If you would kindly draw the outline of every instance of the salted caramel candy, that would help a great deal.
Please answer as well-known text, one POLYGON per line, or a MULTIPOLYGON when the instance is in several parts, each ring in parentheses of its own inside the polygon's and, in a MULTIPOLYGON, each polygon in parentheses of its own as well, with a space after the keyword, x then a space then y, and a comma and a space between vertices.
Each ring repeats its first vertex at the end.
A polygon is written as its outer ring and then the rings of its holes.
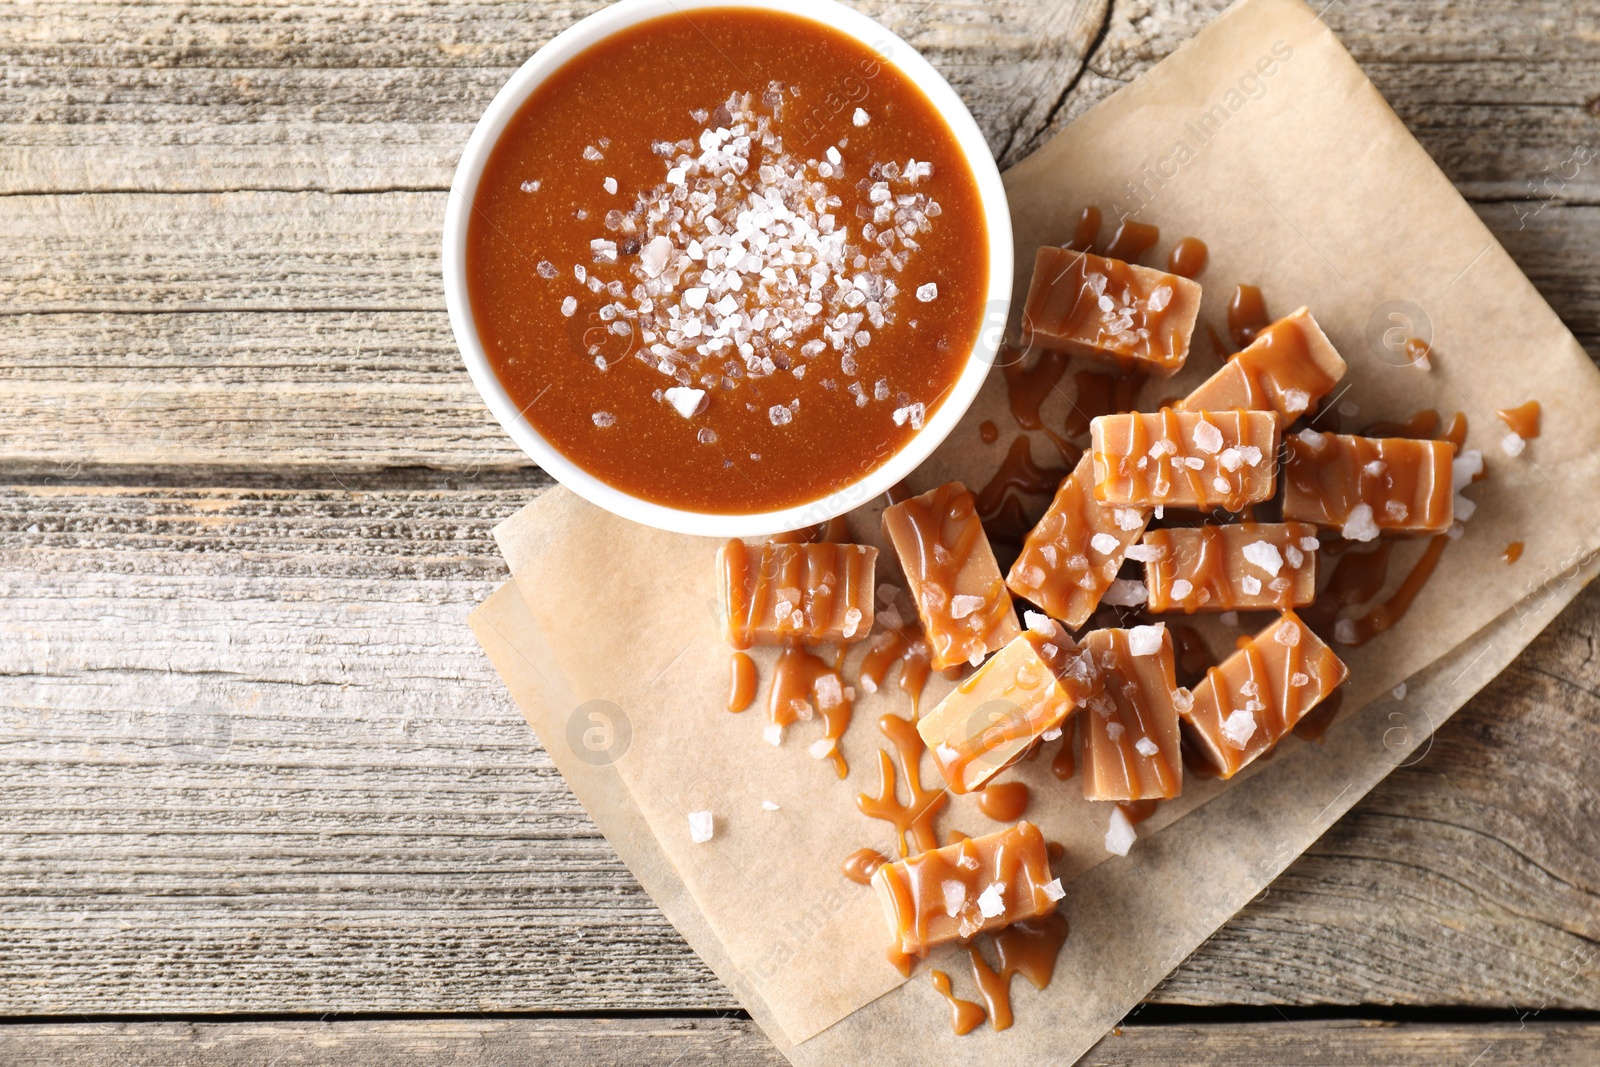
POLYGON ((1073 629, 1086 622, 1117 575, 1127 549, 1143 536, 1151 513, 1146 508, 1108 506, 1095 499, 1092 456, 1083 456, 1069 477, 1062 481, 1047 510, 1025 539, 1021 551, 1006 577, 1007 588, 1073 629))
POLYGON ((1039 248, 1022 319, 1024 342, 1039 348, 1061 351, 1117 365, 1123 369, 1158 378, 1168 378, 1184 366, 1200 305, 1201 285, 1178 275, 1070 249, 1048 246, 1039 248))
POLYGON ((1092 631, 1083 641, 1101 675, 1102 687, 1090 700, 1081 720, 1083 790, 1085 799, 1123 801, 1176 797, 1182 791, 1182 763, 1178 705, 1187 698, 1177 687, 1172 639, 1164 624, 1092 631))
POLYGON ((909 955, 924 955, 931 947, 1049 914, 1063 894, 1059 881, 1050 872, 1046 842, 1038 828, 1025 820, 1012 827, 880 866, 872 878, 896 948, 909 955))
POLYGON ((734 538, 718 551, 719 593, 728 643, 737 649, 782 643, 790 640, 852 642, 865 638, 873 627, 876 549, 869 546, 834 543, 765 543, 754 549, 734 538))
POLYGON ((1094 463, 1095 497, 1105 504, 1146 507, 1171 506, 1205 509, 1216 507, 1239 512, 1245 505, 1269 499, 1275 491, 1278 414, 1268 411, 1180 411, 1166 407, 1158 412, 1134 412, 1096 417, 1091 423, 1091 454, 1094 463))
POLYGON ((964 663, 979 664, 987 654, 1003 646, 1022 632, 991 546, 976 513, 973 494, 956 481, 888 507, 882 516, 883 529, 898 556, 932 653, 932 667, 941 670, 964 663))
POLYGON ((1215 373, 1175 406, 1180 410, 1221 411, 1236 409, 1275 410, 1288 422, 1298 418, 1329 393, 1346 372, 1347 365, 1305 306, 1262 329, 1246 348, 1234 355, 1215 373))
POLYGON ((1401 438, 1373 438, 1321 433, 1308 429, 1288 438, 1283 518, 1339 529, 1345 539, 1364 542, 1383 534, 1433 534, 1448 531, 1453 519, 1452 462, 1456 448, 1450 442, 1401 438))
POLYGON ((1315 600, 1317 542, 1316 527, 1303 523, 1244 523, 1161 529, 1147 532, 1141 545, 1128 550, 1129 558, 1144 562, 1147 609, 1152 612, 1211 612, 1302 607, 1315 600))
POLYGON ((1060 625, 1038 613, 1028 613, 1029 629, 1015 638, 951 691, 934 710, 917 722, 917 728, 952 792, 962 794, 975 790, 1023 755, 1037 739, 1060 731, 1062 724, 1096 689, 1096 673, 1090 660, 1060 625))
POLYGON ((1294 612, 1287 612, 1241 644, 1239 648, 1219 665, 1208 670, 1206 678, 1194 689, 1192 702, 1182 714, 1186 732, 1223 778, 1229 778, 1275 745, 1301 718, 1340 685, 1349 674, 1345 665, 1294 612))

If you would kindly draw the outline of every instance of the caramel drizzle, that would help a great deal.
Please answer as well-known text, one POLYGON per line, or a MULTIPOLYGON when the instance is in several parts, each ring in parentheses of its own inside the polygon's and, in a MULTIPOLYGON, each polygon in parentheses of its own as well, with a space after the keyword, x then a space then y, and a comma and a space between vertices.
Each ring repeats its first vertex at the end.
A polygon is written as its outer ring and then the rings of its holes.
MULTIPOLYGON (((1176 795, 1180 787, 1178 769, 1169 762, 1169 754, 1162 748, 1147 758, 1134 748, 1138 738, 1147 736, 1154 740, 1160 735, 1150 714, 1150 699, 1141 676, 1133 662, 1126 629, 1105 630, 1110 659, 1100 658, 1105 681, 1105 692, 1113 698, 1117 721, 1124 727, 1121 735, 1111 742, 1118 756, 1121 772, 1130 792, 1150 792, 1145 785, 1146 769, 1154 776, 1156 790, 1167 796, 1176 795)), ((1086 728, 1105 732, 1106 719, 1086 728)), ((1098 720, 1102 718, 1091 706, 1090 712, 1098 720)))
POLYGON ((1242 349, 1249 345, 1256 335, 1272 321, 1268 313, 1265 301, 1260 289, 1254 285, 1238 284, 1228 306, 1227 315, 1228 328, 1236 349, 1242 349))
POLYGON ((1240 373, 1248 391, 1249 401, 1245 406, 1265 410, 1275 409, 1291 417, 1301 415, 1309 404, 1293 410, 1281 400, 1291 392, 1304 393, 1308 399, 1324 397, 1337 383, 1312 357, 1304 328, 1293 316, 1261 327, 1252 327, 1252 342, 1229 361, 1240 373))
POLYGON ((853 702, 844 682, 838 659, 832 665, 794 641, 783 648, 775 666, 768 701, 769 723, 786 728, 797 720, 809 719, 819 710, 824 720, 824 738, 835 742, 828 756, 840 780, 848 775, 848 766, 838 745, 851 720, 853 702), (840 680, 841 696, 837 703, 827 708, 813 708, 809 698, 815 695, 818 679, 831 674, 840 680))
POLYGON ((1094 206, 1087 206, 1082 209, 1076 225, 1072 241, 1064 247, 1081 252, 1091 252, 1097 249, 1096 243, 1102 219, 1100 208, 1094 206))
POLYGON ((857 808, 868 817, 888 822, 895 827, 897 845, 901 858, 939 848, 934 822, 938 814, 948 804, 948 794, 942 789, 925 789, 921 777, 921 759, 925 746, 912 721, 887 712, 878 719, 878 728, 892 743, 899 756, 899 771, 906 784, 908 802, 900 803, 897 793, 895 761, 887 750, 878 751, 879 777, 879 795, 857 794, 857 808), (908 847, 908 839, 915 844, 915 848, 908 847))
MULTIPOLYGON (((956 580, 979 545, 983 532, 972 494, 956 483, 948 483, 927 494, 903 502, 899 507, 912 536, 911 552, 901 552, 901 564, 909 574, 917 575, 913 586, 921 593, 934 586, 948 599, 938 610, 946 611, 949 599, 956 595, 956 580), (946 531, 953 526, 956 534, 952 541, 945 540, 946 531)), ((951 629, 929 626, 924 615, 926 637, 941 662, 969 659, 972 651, 987 648, 1006 621, 1015 617, 1003 580, 997 578, 989 588, 975 594, 981 597, 984 605, 962 620, 960 633, 951 629)), ((919 615, 926 607, 919 603, 919 615)))
POLYGON ((730 658, 730 688, 726 707, 731 714, 745 711, 754 699, 758 684, 758 676, 755 664, 749 655, 742 651, 734 651, 730 658))
POLYGON ((1123 413, 1134 409, 1137 396, 1145 381, 1144 377, 1135 373, 1114 374, 1084 370, 1075 373, 1076 394, 1074 402, 1066 417, 1065 430, 1068 437, 1080 437, 1089 432, 1092 419, 1103 415, 1123 413))
POLYGON ((951 1010, 951 1027, 954 1034, 963 1036, 969 1033, 984 1021, 985 1015, 983 1007, 976 1003, 956 997, 952 991, 949 975, 942 971, 934 969, 931 973, 932 984, 942 997, 949 1003, 951 1010))
POLYGON ((1030 796, 1028 786, 1022 782, 990 783, 978 792, 977 800, 980 811, 990 819, 998 822, 1011 823, 1020 819, 1028 807, 1030 796))
POLYGON ((1038 990, 1043 991, 1051 982, 1058 955, 1068 935, 1068 921, 1057 912, 1036 919, 1019 921, 988 936, 995 947, 999 968, 991 968, 978 946, 983 937, 967 946, 975 985, 984 1001, 994 1030, 1001 1031, 1009 1028, 1014 1022, 1010 992, 1013 975, 1021 974, 1038 990))
POLYGON ((928 647, 919 635, 914 637, 899 629, 886 629, 874 637, 858 669, 858 683, 874 692, 880 689, 890 670, 898 663, 900 669, 899 684, 901 689, 911 700, 913 718, 917 717, 921 693, 932 668, 928 647))
POLYGON ((873 848, 861 848, 847 856, 841 864, 841 872, 847 879, 862 885, 869 885, 873 876, 880 867, 889 862, 888 858, 873 848))
POLYGON ((1386 631, 1402 619, 1417 596, 1433 574, 1443 553, 1449 542, 1448 534, 1438 534, 1433 536, 1423 554, 1389 599, 1377 605, 1361 616, 1354 619, 1352 632, 1342 636, 1352 638, 1341 643, 1357 646, 1364 644, 1379 633, 1386 631))
POLYGON ((1204 269, 1208 261, 1209 251, 1206 243, 1194 237, 1184 237, 1177 242, 1168 254, 1167 267, 1169 273, 1192 279, 1198 276, 1204 269))
POLYGON ((1512 432, 1525 439, 1537 438, 1541 432, 1542 411, 1540 401, 1532 400, 1513 408, 1497 410, 1496 414, 1512 432))
POLYGON ((989 481, 975 494, 975 507, 980 520, 991 539, 1010 544, 1020 544, 1034 524, 1027 512, 1022 496, 1050 495, 1071 472, 1070 468, 1040 467, 1033 461, 1029 437, 1019 434, 1013 441, 1004 460, 989 481))
POLYGON ((1075 447, 1044 425, 1040 412, 1041 407, 1052 391, 1056 391, 1068 363, 1068 354, 1059 351, 1043 350, 1030 366, 1024 366, 1021 356, 1014 353, 1002 363, 1001 369, 1007 387, 1008 407, 1015 422, 1024 429, 1044 432, 1061 453, 1065 463, 1076 463, 1075 447))
POLYGON ((1120 224, 1104 254, 1106 258, 1128 262, 1135 261, 1159 241, 1160 231, 1157 226, 1124 219, 1120 224))

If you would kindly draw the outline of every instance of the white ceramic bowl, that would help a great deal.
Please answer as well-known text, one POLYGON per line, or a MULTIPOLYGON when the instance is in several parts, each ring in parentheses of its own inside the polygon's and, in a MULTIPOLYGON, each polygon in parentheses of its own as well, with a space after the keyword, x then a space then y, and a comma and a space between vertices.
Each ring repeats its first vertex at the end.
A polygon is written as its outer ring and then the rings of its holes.
POLYGON ((820 522, 868 502, 911 473, 946 437, 969 408, 994 360, 1007 317, 1012 284, 1012 234, 1006 197, 995 162, 977 125, 956 93, 936 70, 903 40, 875 21, 833 0, 622 0, 574 24, 540 49, 501 88, 476 126, 462 154, 451 188, 444 222, 443 279, 452 328, 469 373, 489 408, 512 439, 558 481, 594 504, 623 517, 660 529, 690 534, 723 537, 771 534, 820 522), (823 499, 780 510, 747 514, 719 514, 688 511, 644 500, 604 482, 560 453, 524 418, 496 376, 480 343, 467 293, 465 257, 468 217, 486 161, 510 119, 544 80, 585 49, 627 27, 660 16, 716 7, 747 7, 774 10, 820 22, 870 46, 925 93, 954 134, 976 179, 988 233, 989 282, 980 337, 951 393, 915 436, 879 468, 823 499))

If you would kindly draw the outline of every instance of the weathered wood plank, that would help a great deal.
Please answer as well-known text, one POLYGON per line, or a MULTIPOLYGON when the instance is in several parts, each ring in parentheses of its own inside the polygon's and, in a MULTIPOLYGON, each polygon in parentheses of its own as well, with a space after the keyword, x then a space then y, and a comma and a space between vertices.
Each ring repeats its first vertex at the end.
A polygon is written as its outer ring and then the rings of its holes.
MULTIPOLYGON (((465 612, 505 576, 487 531, 528 496, 508 474, 448 490, 148 489, 66 485, 12 487, 0 495, 0 687, 0 925, 0 1014, 669 1009, 734 1005, 622 869, 535 744, 464 625, 465 612)), ((1421 764, 1399 771, 1157 990, 1155 1000, 1191 1003, 1448 1003, 1600 1009, 1600 658, 1600 589, 1581 597, 1497 684, 1457 715, 1421 764)))
MULTIPOLYGON (((602 4, 515 0, 406 7, 365 3, 141 4, 135 19, 119 4, 70 1, 13 4, 0 17, 0 54, 8 90, 0 105, 0 193, 18 191, 447 188, 461 146, 487 103, 512 71, 551 36, 602 4)), ((1079 70, 1079 60, 1099 31, 1109 0, 1016 0, 982 5, 935 0, 861 4, 924 53, 960 91, 998 152, 1045 123, 1079 70)))
MULTIPOLYGON (((85 1066, 162 1067, 178 1062, 188 1067, 389 1067, 395 1065, 452 1063, 462 1065, 543 1064, 728 1065, 780 1065, 786 1062, 752 1023, 740 1019, 654 1020, 601 1019, 485 1019, 461 1020, 241 1023, 25 1024, 0 1028, 0 1056, 15 1067, 43 1067, 68 1061, 85 1066)), ((1150 1026, 1130 1025, 1102 1040, 1080 1060, 1077 1067, 1118 1067, 1122 1065, 1264 1067, 1360 1065, 1509 1067, 1537 1062, 1545 1067, 1589 1067, 1600 1036, 1600 1024, 1565 1022, 1465 1025, 1375 1023, 1356 1020, 1150 1026)))

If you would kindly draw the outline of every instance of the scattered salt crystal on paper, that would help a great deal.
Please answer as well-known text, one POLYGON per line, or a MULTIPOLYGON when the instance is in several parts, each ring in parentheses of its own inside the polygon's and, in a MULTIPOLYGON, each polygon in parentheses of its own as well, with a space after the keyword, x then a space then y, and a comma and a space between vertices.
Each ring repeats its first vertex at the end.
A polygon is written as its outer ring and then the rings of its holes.
POLYGON ((767 725, 763 730, 763 739, 768 743, 776 747, 781 745, 783 738, 784 728, 781 724, 773 723, 767 725))
POLYGON ((1003 895, 1007 884, 1001 880, 989 884, 979 896, 977 901, 980 912, 984 918, 993 918, 1001 915, 1005 912, 1005 907, 1003 895))
POLYGON ((695 843, 702 843, 712 840, 714 833, 714 817, 712 812, 707 811, 688 812, 688 819, 691 841, 695 843))
POLYGON ((1340 619, 1335 623, 1334 634, 1335 640, 1342 644, 1349 645, 1354 645, 1358 639, 1359 635, 1356 623, 1351 619, 1340 619))
POLYGON ((817 740, 810 745, 808 750, 813 759, 824 759, 834 752, 836 745, 835 739, 825 737, 817 740))
POLYGON ((1157 623, 1152 625, 1133 626, 1128 632, 1130 653, 1135 656, 1157 655, 1163 647, 1165 635, 1165 623, 1157 623))
POLYGON ((1108 830, 1105 836, 1105 847, 1108 852, 1121 856, 1127 856, 1132 845, 1137 838, 1136 830, 1120 807, 1113 807, 1110 816, 1108 830))
POLYGON ((1136 580, 1119 578, 1112 581, 1102 598, 1102 603, 1114 606, 1135 607, 1146 603, 1148 599, 1148 592, 1144 583, 1136 580))
POLYGON ((1114 536, 1103 532, 1099 532, 1093 535, 1090 542, 1091 548, 1096 552, 1103 555, 1109 555, 1113 553, 1121 546, 1121 542, 1114 536))
POLYGON ((681 387, 672 387, 664 391, 664 397, 673 408, 683 417, 690 418, 699 412, 706 394, 704 389, 681 387))
POLYGON ((863 109, 857 108, 854 112, 852 118, 853 124, 858 127, 863 127, 869 124, 870 120, 869 114, 863 109))
POLYGON ((1468 486, 1482 473, 1484 468, 1482 452, 1475 450, 1467 450, 1456 455, 1452 461, 1452 486, 1454 491, 1458 493, 1468 486))
POLYGON ((1500 443, 1503 451, 1509 456, 1515 457, 1521 455, 1526 448, 1527 440, 1513 432, 1502 438, 1500 443))
POLYGON ((1341 536, 1350 541, 1365 542, 1378 538, 1380 531, 1374 520, 1373 511, 1370 505, 1364 502, 1356 505, 1351 509, 1341 530, 1341 536))
POLYGON ((1250 710, 1238 709, 1232 712, 1222 724, 1222 732, 1230 744, 1239 749, 1244 749, 1258 727, 1253 714, 1250 710))
POLYGON ((1152 757, 1159 753, 1159 747, 1150 738, 1141 736, 1135 744, 1135 749, 1141 754, 1147 757, 1152 757))
POLYGON ((1194 441, 1196 448, 1203 452, 1214 454, 1219 452, 1223 448, 1224 440, 1221 430, 1216 426, 1203 418, 1196 425, 1194 431, 1194 441))
POLYGON ((1469 521, 1475 513, 1477 506, 1476 502, 1459 493, 1454 496, 1454 513, 1455 519, 1464 522, 1469 521))
POLYGON ((1263 540, 1246 544, 1241 551, 1246 561, 1273 577, 1277 576, 1282 568, 1283 560, 1278 548, 1270 542, 1263 540))
POLYGON ((763 810, 770 811, 776 811, 780 810, 780 805, 770 800, 762 800, 762 806, 763 810))
POLYGON ((1393 688, 1392 695, 1396 700, 1405 700, 1408 690, 1408 686, 1406 682, 1402 681, 1393 688))

